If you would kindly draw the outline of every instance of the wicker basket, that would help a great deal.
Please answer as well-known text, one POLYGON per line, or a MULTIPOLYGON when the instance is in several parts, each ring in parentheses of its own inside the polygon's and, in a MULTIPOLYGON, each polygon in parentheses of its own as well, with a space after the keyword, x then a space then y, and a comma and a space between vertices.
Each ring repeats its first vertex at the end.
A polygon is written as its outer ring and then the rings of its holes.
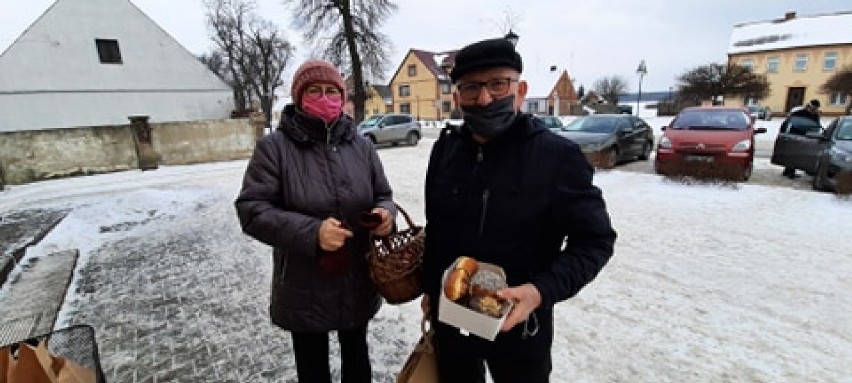
POLYGON ((369 258, 370 275, 379 292, 389 304, 399 304, 409 302, 422 294, 420 278, 420 273, 425 242, 425 231, 423 227, 415 225, 411 218, 403 208, 397 204, 397 208, 403 215, 408 225, 407 229, 401 230, 384 237, 372 236, 369 258))

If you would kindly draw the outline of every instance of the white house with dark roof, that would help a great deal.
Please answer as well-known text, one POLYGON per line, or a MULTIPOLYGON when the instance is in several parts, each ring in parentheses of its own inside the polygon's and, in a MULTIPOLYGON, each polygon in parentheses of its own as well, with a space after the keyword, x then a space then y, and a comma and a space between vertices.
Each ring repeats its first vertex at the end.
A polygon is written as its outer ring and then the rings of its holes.
MULTIPOLYGON (((819 88, 833 75, 843 68, 852 65, 852 10, 827 14, 799 16, 794 12, 789 12, 779 19, 739 24, 733 27, 728 52, 728 61, 751 68, 754 72, 766 75, 771 87, 769 98, 762 100, 741 99, 734 101, 744 104, 757 103, 769 106, 775 115, 784 114, 792 108, 813 99, 820 101, 824 115, 842 114, 851 101, 847 94, 822 94, 819 88)), ((728 99, 725 104, 733 104, 728 99)))
POLYGON ((128 115, 148 115, 151 122, 185 121, 228 118, 234 106, 231 89, 158 25, 128 0, 57 0, 14 41, 0 56, 0 132, 121 124, 128 124, 128 115))

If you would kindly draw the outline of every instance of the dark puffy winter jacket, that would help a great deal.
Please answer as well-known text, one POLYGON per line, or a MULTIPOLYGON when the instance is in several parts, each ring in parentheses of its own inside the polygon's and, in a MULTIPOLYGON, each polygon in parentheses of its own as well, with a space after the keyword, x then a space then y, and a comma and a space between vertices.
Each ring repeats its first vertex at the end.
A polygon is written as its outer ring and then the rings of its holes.
POLYGON ((349 329, 364 325, 376 314, 381 302, 370 279, 365 256, 368 250, 369 232, 356 226, 358 214, 378 206, 387 209, 395 216, 396 209, 392 201, 392 192, 375 149, 372 144, 356 133, 354 122, 345 115, 328 128, 321 120, 305 115, 290 105, 285 108, 279 129, 259 140, 245 172, 242 188, 235 203, 239 219, 244 232, 258 240, 273 247, 273 273, 270 311, 273 322, 284 329, 303 332, 349 329), (345 222, 355 234, 347 240, 350 267, 343 277, 330 277, 320 271, 318 261, 321 253, 318 243, 318 230, 322 221, 330 216, 345 222))
POLYGON ((455 344, 473 352, 531 356, 549 352, 552 339, 552 305, 574 295, 595 277, 612 255, 616 234, 611 225, 600 190, 592 184, 593 170, 576 144, 548 131, 538 119, 522 113, 507 131, 482 145, 475 142, 466 126, 445 128, 432 150, 425 187, 426 219, 426 250, 423 275, 426 293, 430 295, 432 313, 436 314, 442 274, 458 256, 467 256, 501 266, 506 271, 509 287, 532 282, 539 291, 543 302, 535 314, 536 323, 520 324, 510 332, 499 334, 494 343, 473 336, 464 337, 438 323, 438 340, 446 346, 455 344), (525 325, 530 332, 539 327, 538 335, 524 338, 523 331, 525 325))

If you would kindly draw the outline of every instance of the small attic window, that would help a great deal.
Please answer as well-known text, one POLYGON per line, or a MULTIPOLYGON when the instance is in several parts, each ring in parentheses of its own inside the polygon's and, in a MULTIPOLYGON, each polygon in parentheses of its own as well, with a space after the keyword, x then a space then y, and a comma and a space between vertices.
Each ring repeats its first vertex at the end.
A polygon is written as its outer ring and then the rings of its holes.
POLYGON ((122 60, 119 46, 117 40, 105 39, 97 39, 95 40, 99 57, 101 63, 108 64, 122 64, 122 60))

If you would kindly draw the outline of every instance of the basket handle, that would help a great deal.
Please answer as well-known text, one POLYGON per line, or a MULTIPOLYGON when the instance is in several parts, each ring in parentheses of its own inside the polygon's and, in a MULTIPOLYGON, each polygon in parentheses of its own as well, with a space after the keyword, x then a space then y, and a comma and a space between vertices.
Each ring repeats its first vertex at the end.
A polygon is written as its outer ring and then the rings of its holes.
POLYGON ((416 226, 415 224, 404 208, 395 202, 394 203, 395 207, 397 208, 399 212, 401 212, 406 221, 408 225, 409 229, 413 228, 416 226))

